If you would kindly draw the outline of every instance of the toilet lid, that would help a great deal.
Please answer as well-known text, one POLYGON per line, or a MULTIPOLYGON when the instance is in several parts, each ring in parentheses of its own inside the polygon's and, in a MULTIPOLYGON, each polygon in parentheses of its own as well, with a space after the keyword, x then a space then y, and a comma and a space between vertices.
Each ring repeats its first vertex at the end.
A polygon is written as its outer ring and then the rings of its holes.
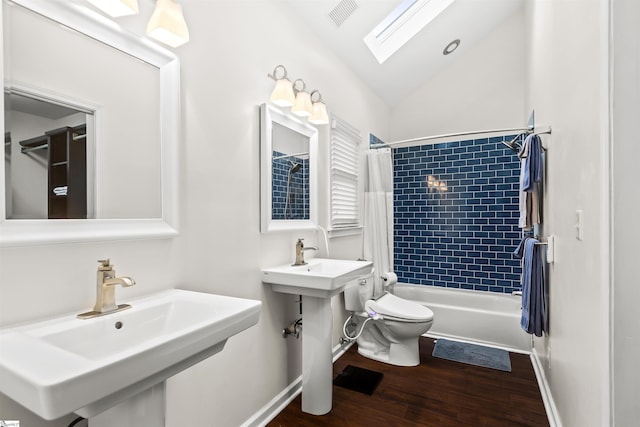
POLYGON ((366 305, 368 312, 372 310, 381 315, 398 319, 402 319, 416 321, 426 321, 433 320, 433 312, 428 308, 418 303, 400 298, 388 293, 379 298, 380 299, 367 301, 366 305))

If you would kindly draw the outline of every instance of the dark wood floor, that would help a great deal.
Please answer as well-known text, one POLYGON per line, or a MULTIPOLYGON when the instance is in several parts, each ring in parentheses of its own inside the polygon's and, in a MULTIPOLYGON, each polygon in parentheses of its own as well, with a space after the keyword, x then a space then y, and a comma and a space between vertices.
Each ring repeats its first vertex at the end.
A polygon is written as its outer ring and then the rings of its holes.
POLYGON ((269 427, 348 426, 376 427, 383 426, 403 427, 428 426, 446 427, 451 426, 509 426, 549 426, 529 355, 510 353, 512 368, 511 373, 459 363, 432 357, 434 343, 432 339, 421 337, 420 342, 421 364, 416 367, 396 367, 371 360, 359 355, 355 344, 339 359, 334 363, 334 379, 348 364, 380 372, 385 375, 372 396, 333 386, 333 407, 330 413, 323 416, 314 416, 301 412, 301 397, 299 396, 268 424, 269 427))

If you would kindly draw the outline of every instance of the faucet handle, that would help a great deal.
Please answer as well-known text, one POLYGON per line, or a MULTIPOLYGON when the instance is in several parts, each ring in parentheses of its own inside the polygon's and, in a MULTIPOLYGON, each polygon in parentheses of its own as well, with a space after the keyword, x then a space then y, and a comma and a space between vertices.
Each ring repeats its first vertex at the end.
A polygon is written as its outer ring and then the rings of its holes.
POLYGON ((101 270, 108 270, 112 269, 113 266, 110 263, 110 259, 108 258, 106 259, 98 260, 98 261, 100 264, 98 268, 101 270))

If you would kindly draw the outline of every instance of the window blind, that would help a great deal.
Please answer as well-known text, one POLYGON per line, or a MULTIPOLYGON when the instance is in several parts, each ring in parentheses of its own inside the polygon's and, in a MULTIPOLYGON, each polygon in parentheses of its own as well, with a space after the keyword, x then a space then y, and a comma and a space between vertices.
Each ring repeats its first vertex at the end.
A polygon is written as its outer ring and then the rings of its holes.
POLYGON ((330 144, 331 192, 330 198, 331 202, 331 229, 344 229, 360 227, 359 176, 359 146, 361 138, 359 130, 333 115, 331 122, 330 144))

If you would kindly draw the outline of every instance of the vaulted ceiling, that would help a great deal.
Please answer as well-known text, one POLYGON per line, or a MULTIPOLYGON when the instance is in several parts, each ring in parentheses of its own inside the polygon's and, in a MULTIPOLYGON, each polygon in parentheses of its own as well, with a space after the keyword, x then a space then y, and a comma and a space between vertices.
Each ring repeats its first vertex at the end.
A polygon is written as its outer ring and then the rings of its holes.
POLYGON ((379 63, 362 39, 403 1, 399 0, 296 0, 287 2, 295 12, 322 41, 332 50, 382 99, 390 106, 394 106, 421 86, 446 65, 472 49, 474 44, 523 7, 525 0, 456 0, 383 63, 379 63), (460 40, 460 46, 451 55, 443 55, 443 49, 456 38, 460 40), (338 6, 347 8, 340 18, 329 15, 338 6), (342 20, 339 25, 335 22, 342 20))

